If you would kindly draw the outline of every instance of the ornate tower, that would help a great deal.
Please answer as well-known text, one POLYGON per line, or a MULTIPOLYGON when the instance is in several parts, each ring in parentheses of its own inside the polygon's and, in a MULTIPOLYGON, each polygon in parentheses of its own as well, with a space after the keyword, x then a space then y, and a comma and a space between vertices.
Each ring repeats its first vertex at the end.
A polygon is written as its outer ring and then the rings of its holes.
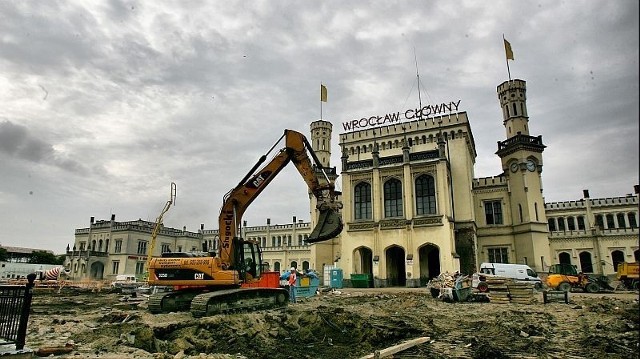
POLYGON ((545 214, 542 181, 541 174, 543 166, 542 153, 546 147, 542 142, 542 136, 533 137, 529 135, 529 120, 526 104, 526 81, 515 79, 503 83, 497 87, 497 91, 503 114, 503 123, 505 127, 507 140, 498 142, 498 149, 496 153, 501 159, 503 170, 508 182, 509 192, 509 201, 506 205, 510 208, 516 259, 517 263, 525 263, 539 270, 543 270, 545 265, 550 264, 547 222, 545 214))
MULTIPOLYGON (((311 123, 310 127, 311 135, 310 140, 312 148, 322 165, 323 169, 316 169, 316 175, 322 183, 325 176, 322 172, 323 170, 331 181, 335 181, 338 177, 336 167, 330 167, 332 126, 330 122, 321 119, 311 123)), ((311 246, 311 262, 317 270, 323 270, 323 265, 332 265, 340 255, 339 252, 339 237, 329 241, 317 243, 311 246)), ((309 193, 310 202, 311 224, 311 228, 316 228, 318 212, 316 209, 317 202, 313 194, 309 193)))
POLYGON ((322 120, 318 120, 311 123, 310 127, 311 131, 311 140, 312 148, 325 168, 330 166, 331 146, 332 124, 330 122, 322 120))

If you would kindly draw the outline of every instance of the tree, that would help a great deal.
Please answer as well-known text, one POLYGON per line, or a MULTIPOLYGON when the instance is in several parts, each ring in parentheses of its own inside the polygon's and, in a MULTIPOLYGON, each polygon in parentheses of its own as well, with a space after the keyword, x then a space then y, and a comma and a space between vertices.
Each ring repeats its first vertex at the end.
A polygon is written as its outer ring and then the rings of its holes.
POLYGON ((52 253, 45 251, 33 251, 30 258, 29 263, 46 264, 61 264, 59 263, 58 262, 58 257, 57 257, 52 253))

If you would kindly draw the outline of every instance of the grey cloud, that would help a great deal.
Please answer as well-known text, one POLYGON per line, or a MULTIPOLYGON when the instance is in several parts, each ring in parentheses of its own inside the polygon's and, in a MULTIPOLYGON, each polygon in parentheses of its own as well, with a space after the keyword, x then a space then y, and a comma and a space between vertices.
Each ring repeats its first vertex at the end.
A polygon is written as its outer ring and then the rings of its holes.
POLYGON ((0 152, 12 157, 32 162, 52 165, 67 171, 77 173, 85 173, 87 170, 85 166, 78 162, 70 159, 63 158, 57 153, 52 145, 40 139, 34 137, 29 131, 27 127, 13 123, 10 121, 6 120, 0 123, 0 152))
POLYGON ((52 146, 41 140, 33 137, 29 134, 27 128, 23 126, 14 124, 9 121, 3 121, 0 125, 0 151, 15 157, 35 162, 40 162, 52 156, 54 151, 52 146))

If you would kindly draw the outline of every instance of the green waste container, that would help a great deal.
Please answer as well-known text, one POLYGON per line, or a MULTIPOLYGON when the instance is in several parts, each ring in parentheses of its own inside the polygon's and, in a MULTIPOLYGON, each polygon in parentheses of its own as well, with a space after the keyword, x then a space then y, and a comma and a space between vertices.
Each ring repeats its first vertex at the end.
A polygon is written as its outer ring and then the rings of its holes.
POLYGON ((369 288, 370 286, 371 277, 370 274, 351 274, 350 278, 351 280, 352 286, 355 288, 369 288))

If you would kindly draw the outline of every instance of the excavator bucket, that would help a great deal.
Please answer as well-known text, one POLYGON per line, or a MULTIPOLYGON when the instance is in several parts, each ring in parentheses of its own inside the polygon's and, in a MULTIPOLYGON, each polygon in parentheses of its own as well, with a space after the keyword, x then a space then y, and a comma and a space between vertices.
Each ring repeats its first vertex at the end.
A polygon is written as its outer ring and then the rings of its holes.
POLYGON ((315 243, 333 239, 342 232, 343 224, 340 214, 332 209, 328 208, 321 211, 318 219, 318 223, 306 241, 308 243, 315 243))

